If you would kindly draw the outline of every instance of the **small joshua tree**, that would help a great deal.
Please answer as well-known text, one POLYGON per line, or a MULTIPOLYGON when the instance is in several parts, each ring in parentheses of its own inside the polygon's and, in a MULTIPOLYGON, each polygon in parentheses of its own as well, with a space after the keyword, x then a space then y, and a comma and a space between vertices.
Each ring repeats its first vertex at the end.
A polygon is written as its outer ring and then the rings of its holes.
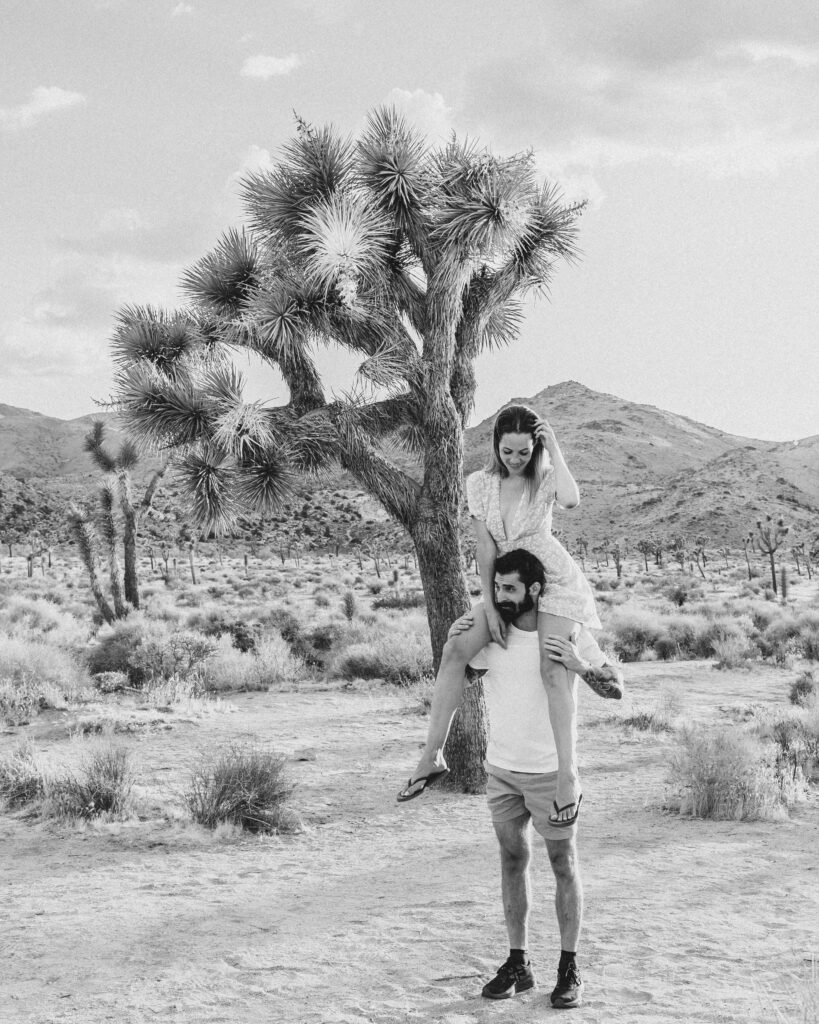
POLYGON ((752 535, 760 553, 768 556, 770 564, 773 592, 778 593, 776 569, 775 553, 784 543, 791 527, 784 525, 784 521, 781 517, 775 521, 767 514, 765 521, 758 520, 756 526, 756 533, 752 535))
POLYGON ((170 464, 169 459, 153 473, 138 505, 134 503, 131 471, 138 465, 139 457, 135 446, 126 440, 115 455, 105 448, 105 424, 101 421, 95 421, 83 445, 97 467, 106 474, 100 494, 101 526, 106 541, 112 592, 117 617, 123 617, 127 612, 126 601, 137 610, 140 605, 138 574, 137 546, 140 520, 151 507, 157 489, 170 464), (118 560, 119 533, 118 512, 122 518, 122 544, 124 560, 124 575, 120 572, 118 560))
POLYGON ((622 566, 623 552, 618 541, 609 546, 609 553, 611 555, 615 565, 617 578, 621 578, 622 574, 622 566))
POLYGON ((706 537, 697 537, 695 541, 695 545, 691 552, 691 554, 703 579, 706 579, 705 566, 707 561, 706 546, 706 537))
POLYGON ((682 535, 675 535, 672 539, 670 547, 670 552, 673 558, 679 563, 681 571, 684 571, 686 561, 688 557, 688 543, 686 538, 682 535))
POLYGON ((643 555, 645 567, 645 571, 648 572, 648 557, 655 554, 655 542, 649 538, 641 538, 636 545, 636 549, 643 555))

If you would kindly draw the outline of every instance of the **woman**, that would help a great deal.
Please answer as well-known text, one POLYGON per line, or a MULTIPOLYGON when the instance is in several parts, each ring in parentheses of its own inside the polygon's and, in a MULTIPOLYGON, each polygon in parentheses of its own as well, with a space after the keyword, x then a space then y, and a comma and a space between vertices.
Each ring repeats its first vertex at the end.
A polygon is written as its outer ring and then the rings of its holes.
POLYGON ((466 665, 490 640, 505 646, 505 627, 494 601, 494 568, 496 556, 516 548, 525 548, 540 559, 547 572, 547 585, 539 601, 538 629, 541 657, 541 675, 549 697, 549 714, 558 756, 558 773, 553 824, 567 826, 576 820, 582 799, 575 756, 576 711, 573 682, 565 667, 551 657, 545 642, 550 635, 569 639, 579 626, 600 628, 591 588, 576 563, 551 533, 552 510, 555 500, 564 508, 574 508, 579 502, 579 489, 565 462, 552 428, 530 408, 516 404, 501 411, 494 425, 492 455, 488 467, 467 478, 467 500, 477 540, 477 555, 484 601, 474 609, 474 622, 468 630, 447 641, 437 679, 427 744, 417 769, 398 799, 411 799, 444 773, 441 744, 437 741, 443 724, 446 730, 459 700, 466 665))

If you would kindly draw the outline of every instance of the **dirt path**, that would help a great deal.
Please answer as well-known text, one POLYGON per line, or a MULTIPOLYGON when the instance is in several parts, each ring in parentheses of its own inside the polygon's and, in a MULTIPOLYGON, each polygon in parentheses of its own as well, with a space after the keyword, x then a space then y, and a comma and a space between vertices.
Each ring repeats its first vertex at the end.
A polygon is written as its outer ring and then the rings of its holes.
MULTIPOLYGON (((140 797, 145 807, 168 805, 183 769, 202 751, 230 738, 261 737, 285 753, 313 747, 317 760, 293 762, 291 770, 299 785, 294 800, 308 827, 302 835, 258 839, 214 836, 180 821, 152 820, 83 829, 32 824, 17 816, 0 816, 0 856, 4 865, 0 914, 1 1024, 192 1022, 340 1024, 534 1022, 551 1018, 548 997, 559 947, 551 902, 553 886, 545 854, 539 849, 534 868, 535 907, 531 945, 541 988, 515 1000, 491 1004, 479 997, 480 987, 506 955, 495 844, 483 798, 434 793, 403 807, 393 799, 425 731, 424 718, 412 713, 413 698, 377 686, 368 692, 313 692, 242 695, 231 700, 232 709, 128 741, 142 770, 140 797)), ((789 822, 746 824, 681 820, 656 808, 663 791, 664 756, 672 740, 629 732, 603 717, 609 706, 584 693, 581 708, 584 818, 580 841, 586 892, 586 922, 582 955, 587 1003, 572 1020, 603 1023, 776 1020, 777 1007, 790 1020, 792 993, 819 957, 818 806, 802 805, 789 822)), ((705 665, 645 664, 629 673, 637 701, 665 678, 686 692, 687 715, 717 722, 731 704, 770 700, 786 687, 778 674, 716 673, 705 665)), ((66 724, 55 718, 31 729, 38 747, 53 757, 77 758, 85 743, 64 739, 66 724)), ((2 751, 17 739, 4 734, 2 751)))

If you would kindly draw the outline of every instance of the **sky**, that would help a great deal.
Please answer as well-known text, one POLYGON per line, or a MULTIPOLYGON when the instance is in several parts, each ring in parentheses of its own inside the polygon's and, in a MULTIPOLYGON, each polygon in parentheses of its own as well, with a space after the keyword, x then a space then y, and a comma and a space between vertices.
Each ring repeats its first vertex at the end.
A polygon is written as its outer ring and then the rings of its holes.
MULTIPOLYGON (((503 154, 532 149, 542 176, 558 183, 568 199, 587 198, 579 235, 582 259, 559 267, 548 299, 530 303, 520 338, 507 349, 479 357, 475 423, 513 397, 526 397, 563 380, 663 408, 744 437, 782 441, 819 434, 819 290, 816 286, 819 220, 819 7, 814 0, 281 0, 3 0, 4 31, 0 46, 0 280, 0 401, 65 419, 87 414, 112 390, 109 345, 115 311, 126 303, 181 305, 180 273, 244 217, 237 186, 245 172, 270 165, 294 130, 294 112, 314 124, 333 122, 343 134, 360 132, 368 111, 386 102, 397 106, 437 145, 456 132, 503 154)), ((249 398, 285 402, 281 380, 259 364, 246 365, 249 398)), ((319 357, 329 391, 348 386, 355 368, 347 355, 330 350, 319 357)))

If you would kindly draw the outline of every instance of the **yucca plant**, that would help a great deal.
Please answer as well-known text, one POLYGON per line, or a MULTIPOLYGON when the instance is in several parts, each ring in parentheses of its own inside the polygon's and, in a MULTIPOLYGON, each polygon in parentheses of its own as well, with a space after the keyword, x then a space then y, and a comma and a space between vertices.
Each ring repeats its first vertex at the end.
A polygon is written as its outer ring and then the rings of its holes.
MULTIPOLYGON (((204 529, 226 532, 242 512, 273 513, 287 499, 293 475, 340 464, 406 529, 414 544, 426 596, 434 660, 437 666, 450 623, 470 605, 459 550, 458 522, 462 504, 463 429, 475 401, 474 359, 483 351, 504 346, 516 338, 522 321, 522 296, 547 287, 556 261, 573 258, 579 205, 565 205, 553 186, 538 181, 531 152, 501 159, 474 144, 454 139, 441 148, 431 148, 393 109, 373 111, 358 142, 301 121, 274 168, 249 174, 242 186, 249 226, 227 232, 214 249, 185 272, 182 282, 191 304, 175 312, 133 307, 121 311, 113 340, 117 403, 135 442, 178 452, 195 519, 204 529), (254 351, 280 372, 289 391, 289 404, 273 408, 242 400, 243 381, 228 359, 232 350, 254 351), (332 342, 361 356, 354 392, 328 399, 314 360, 315 348, 332 342), (416 457, 417 474, 404 473, 390 456, 398 448, 416 457)), ((462 763, 464 728, 483 728, 479 688, 472 687, 447 749, 456 784, 472 788, 481 760, 462 763)))

